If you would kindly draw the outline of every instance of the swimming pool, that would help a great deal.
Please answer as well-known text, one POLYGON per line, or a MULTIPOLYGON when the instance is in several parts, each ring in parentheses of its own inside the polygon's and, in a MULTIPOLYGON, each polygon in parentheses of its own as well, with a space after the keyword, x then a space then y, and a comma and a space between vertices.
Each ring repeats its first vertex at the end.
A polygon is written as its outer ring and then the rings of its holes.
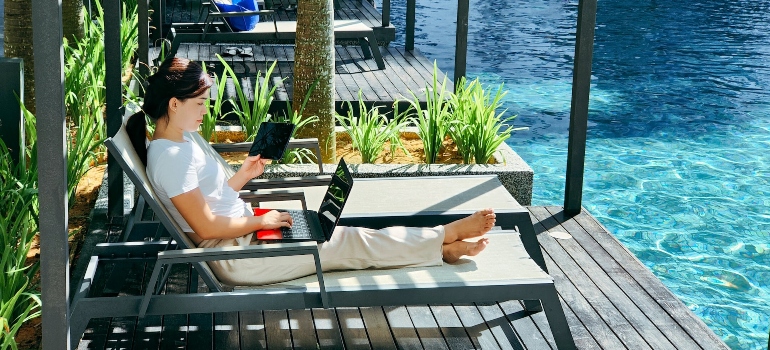
MULTIPOLYGON (((764 349, 767 345, 770 305, 770 130, 770 0, 728 2, 712 0, 680 2, 618 0, 599 3, 595 41, 583 206, 613 233, 733 349, 764 349)), ((505 104, 519 125, 530 125, 530 130, 516 133, 508 142, 535 170, 533 205, 562 205, 563 201, 577 1, 551 0, 532 2, 519 0, 471 1, 467 74, 491 84, 504 83, 509 92, 505 104)), ((456 1, 418 2, 416 46, 451 76, 453 67, 456 1)), ((405 0, 393 0, 393 23, 398 29, 404 28, 405 0)), ((402 31, 395 45, 403 45, 402 31)))

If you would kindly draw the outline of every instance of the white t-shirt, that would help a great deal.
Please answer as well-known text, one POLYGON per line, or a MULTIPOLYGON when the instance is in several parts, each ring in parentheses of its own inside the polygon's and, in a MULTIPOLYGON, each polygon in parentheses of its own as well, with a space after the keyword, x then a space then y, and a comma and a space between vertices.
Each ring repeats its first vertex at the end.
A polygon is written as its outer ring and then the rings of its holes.
POLYGON ((233 217, 240 217, 253 215, 249 204, 240 199, 238 193, 228 185, 226 176, 217 161, 207 156, 203 150, 193 141, 185 137, 185 142, 180 143, 165 139, 160 139, 151 141, 148 148, 147 161, 147 174, 156 194, 166 207, 184 232, 193 232, 189 225, 174 206, 170 199, 199 187, 206 202, 214 215, 233 217))

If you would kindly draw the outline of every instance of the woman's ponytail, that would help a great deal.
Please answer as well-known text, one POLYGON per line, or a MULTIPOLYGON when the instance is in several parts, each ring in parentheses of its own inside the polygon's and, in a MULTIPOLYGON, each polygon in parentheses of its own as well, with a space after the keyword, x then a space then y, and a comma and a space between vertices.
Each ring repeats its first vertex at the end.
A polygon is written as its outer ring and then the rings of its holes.
POLYGON ((133 147, 142 162, 146 167, 147 163, 147 149, 146 140, 147 128, 144 111, 140 110, 140 111, 130 116, 126 123, 126 130, 133 147))

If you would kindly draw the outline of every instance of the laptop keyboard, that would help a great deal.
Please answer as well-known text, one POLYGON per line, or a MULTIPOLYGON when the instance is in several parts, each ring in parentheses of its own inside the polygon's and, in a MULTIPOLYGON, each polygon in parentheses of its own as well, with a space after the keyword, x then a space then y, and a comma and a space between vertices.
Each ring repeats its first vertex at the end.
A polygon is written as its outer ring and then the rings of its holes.
POLYGON ((285 212, 289 213, 293 220, 292 228, 283 227, 281 228, 282 234, 284 238, 292 238, 296 239, 300 238, 305 238, 310 239, 311 237, 310 230, 304 211, 296 210, 286 210, 285 212))

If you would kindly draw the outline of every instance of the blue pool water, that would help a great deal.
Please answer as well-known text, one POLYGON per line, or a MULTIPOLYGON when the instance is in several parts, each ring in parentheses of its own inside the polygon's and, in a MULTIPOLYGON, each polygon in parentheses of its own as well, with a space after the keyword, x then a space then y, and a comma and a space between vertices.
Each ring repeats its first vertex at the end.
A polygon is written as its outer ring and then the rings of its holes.
MULTIPOLYGON (((615 0, 599 2, 595 40, 584 194, 584 206, 658 276, 683 302, 734 349, 764 349, 767 345, 770 305, 770 93, 770 0, 694 1, 615 0)), ((509 91, 505 104, 519 125, 530 125, 530 130, 517 133, 507 142, 531 165, 535 173, 533 205, 562 205, 563 199, 577 1, 471 0, 468 75, 494 85, 503 82, 509 91)), ((416 46, 452 77, 456 5, 454 1, 419 1, 416 46)), ((404 29, 405 0, 394 0, 394 26, 404 29)), ((402 31, 396 45, 403 45, 402 31)))

